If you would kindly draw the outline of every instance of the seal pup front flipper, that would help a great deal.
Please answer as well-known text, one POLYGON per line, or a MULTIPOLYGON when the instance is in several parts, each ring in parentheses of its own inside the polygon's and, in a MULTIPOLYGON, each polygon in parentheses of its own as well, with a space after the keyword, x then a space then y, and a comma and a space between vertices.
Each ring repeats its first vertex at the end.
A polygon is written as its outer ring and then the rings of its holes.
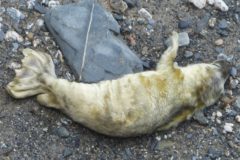
POLYGON ((177 32, 173 31, 172 36, 170 38, 170 45, 164 53, 162 54, 161 59, 160 59, 158 64, 157 65, 157 70, 161 68, 162 67, 172 67, 174 65, 174 61, 177 55, 178 47, 179 49, 179 44, 178 39, 179 41, 179 36, 177 32))

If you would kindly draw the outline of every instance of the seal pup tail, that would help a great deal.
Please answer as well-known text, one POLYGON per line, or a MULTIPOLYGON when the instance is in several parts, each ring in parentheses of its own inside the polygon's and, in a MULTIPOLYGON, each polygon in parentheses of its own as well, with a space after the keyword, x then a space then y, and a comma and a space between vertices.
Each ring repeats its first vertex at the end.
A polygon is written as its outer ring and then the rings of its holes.
POLYGON ((46 84, 46 79, 51 77, 52 78, 56 78, 56 75, 54 69, 54 65, 50 55, 41 52, 35 51, 29 48, 27 48, 22 51, 24 57, 22 60, 22 65, 20 69, 15 69, 15 77, 12 82, 9 83, 6 88, 9 94, 15 98, 23 98, 40 94, 46 93, 46 89, 45 88, 46 84))

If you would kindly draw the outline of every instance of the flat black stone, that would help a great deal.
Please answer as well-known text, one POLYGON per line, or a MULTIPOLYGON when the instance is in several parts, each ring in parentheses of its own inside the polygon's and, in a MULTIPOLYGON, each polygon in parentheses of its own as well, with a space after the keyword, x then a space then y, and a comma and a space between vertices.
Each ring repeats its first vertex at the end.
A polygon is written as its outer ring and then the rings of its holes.
POLYGON ((191 27, 191 21, 187 20, 181 20, 180 22, 179 20, 178 27, 181 29, 186 29, 190 27, 191 27))
POLYGON ((94 0, 84 0, 76 4, 70 4, 57 7, 48 11, 45 16, 45 23, 49 31, 52 33, 61 49, 66 60, 78 79, 80 80, 80 74, 82 78, 81 81, 90 83, 108 79, 115 79, 125 74, 142 71, 143 70, 142 61, 118 38, 114 35, 120 33, 120 27, 117 22, 110 13, 105 10, 96 2, 93 12, 92 23, 89 34, 84 68, 81 74, 81 69, 86 38, 92 7, 94 0))

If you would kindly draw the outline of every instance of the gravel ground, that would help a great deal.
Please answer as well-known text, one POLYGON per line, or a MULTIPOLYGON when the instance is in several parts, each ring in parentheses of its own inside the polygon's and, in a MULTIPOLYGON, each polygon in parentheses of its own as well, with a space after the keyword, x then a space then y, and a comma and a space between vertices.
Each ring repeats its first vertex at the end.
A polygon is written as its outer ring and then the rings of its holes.
MULTIPOLYGON (((71 80, 75 79, 68 67, 61 59, 61 53, 53 38, 43 25, 43 18, 45 10, 51 7, 45 0, 36 0, 36 4, 32 5, 33 0, 0 0, 0 7, 0 130, 0 159, 125 159, 188 159, 192 160, 205 159, 229 159, 240 160, 240 87, 239 82, 240 78, 238 72, 240 68, 240 4, 238 0, 225 0, 229 7, 229 12, 223 12, 216 10, 211 6, 207 6, 203 9, 198 9, 185 0, 163 0, 159 1, 149 0, 140 0, 136 3, 132 0, 126 0, 129 4, 129 8, 122 13, 110 8, 105 0, 100 0, 107 8, 113 12, 121 27, 121 37, 125 39, 130 48, 135 51, 144 62, 146 69, 153 69, 166 47, 164 43, 173 30, 188 33, 191 43, 180 48, 177 61, 181 65, 203 62, 210 62, 224 56, 229 58, 236 66, 231 70, 232 74, 226 85, 226 94, 220 101, 204 110, 203 114, 192 120, 185 122, 178 127, 167 131, 139 137, 122 139, 103 136, 73 122, 60 112, 40 106, 33 98, 21 100, 15 100, 8 95, 4 88, 14 75, 12 68, 18 68, 22 57, 21 49, 28 47, 48 52, 53 57, 58 76, 71 80), (147 20, 137 12, 144 7, 153 17, 147 20)), ((76 2, 76 0, 59 0, 60 5, 76 2)))

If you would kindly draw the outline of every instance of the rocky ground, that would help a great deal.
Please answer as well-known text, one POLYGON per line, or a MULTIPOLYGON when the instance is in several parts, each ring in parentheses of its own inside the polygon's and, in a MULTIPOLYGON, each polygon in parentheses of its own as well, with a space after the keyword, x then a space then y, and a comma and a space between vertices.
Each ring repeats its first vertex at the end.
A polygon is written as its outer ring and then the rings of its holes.
POLYGON ((195 119, 185 122, 178 127, 169 131, 133 138, 120 139, 107 137, 96 133, 72 121, 60 112, 40 106, 33 98, 21 100, 15 100, 8 95, 3 87, 14 77, 13 69, 19 67, 22 56, 21 51, 25 46, 48 52, 53 58, 58 76, 71 80, 75 79, 73 74, 62 60, 61 52, 51 36, 44 26, 43 16, 47 9, 59 5, 76 2, 78 0, 34 0, 13 0, 0 0, 0 6, 0 132, 0 159, 175 159, 189 159, 193 160, 202 159, 240 159, 240 79, 238 71, 240 67, 240 4, 238 0, 225 0, 229 8, 229 12, 222 12, 209 5, 202 9, 198 9, 185 0, 163 0, 159 1, 151 0, 125 0, 128 4, 128 9, 109 5, 106 0, 99 0, 108 10, 113 12, 115 18, 121 26, 121 36, 129 46, 144 62, 146 69, 153 69, 166 47, 164 43, 172 31, 185 32, 186 37, 182 40, 184 44, 179 50, 177 61, 182 66, 190 63, 209 62, 222 57, 228 58, 235 66, 231 71, 231 76, 226 85, 226 94, 218 103, 205 109, 202 115, 198 114, 195 119), (146 9, 147 13, 140 8, 146 9))

